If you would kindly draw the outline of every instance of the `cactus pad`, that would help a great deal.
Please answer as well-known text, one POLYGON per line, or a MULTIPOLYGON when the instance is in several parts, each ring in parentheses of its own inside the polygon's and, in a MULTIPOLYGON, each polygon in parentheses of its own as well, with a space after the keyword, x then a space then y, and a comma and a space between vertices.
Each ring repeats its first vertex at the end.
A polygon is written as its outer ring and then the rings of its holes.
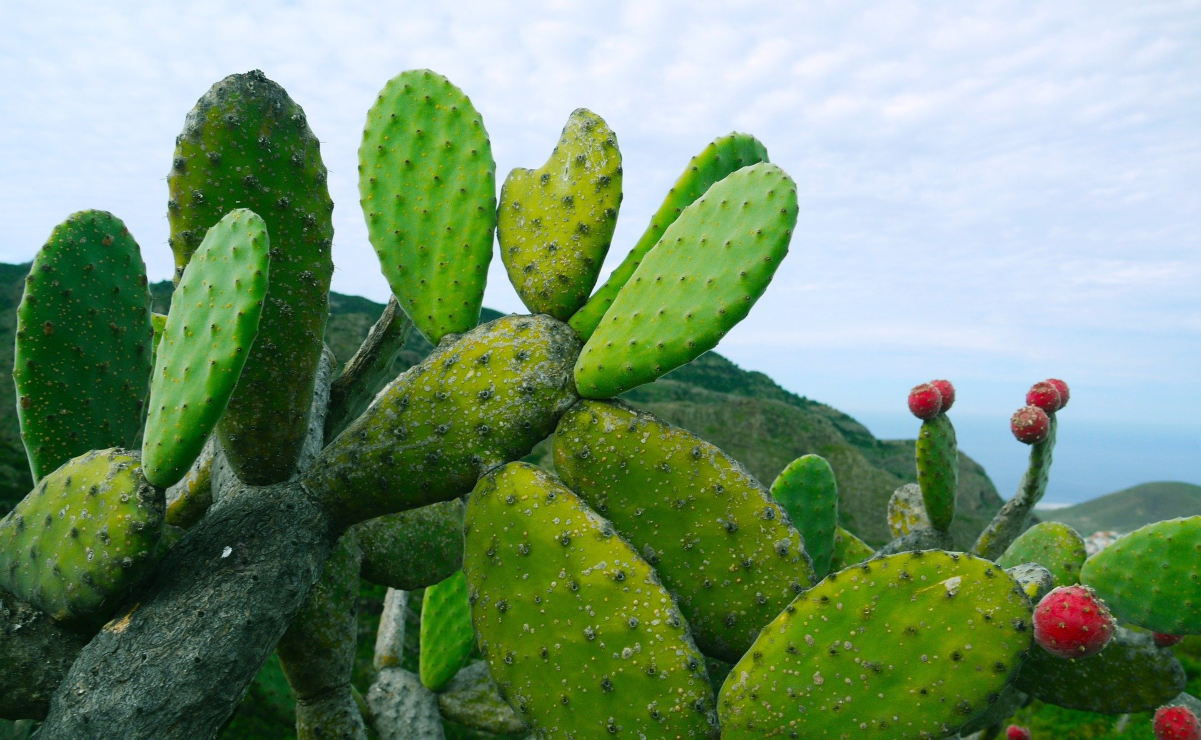
POLYGON ((443 342, 420 364, 408 370, 382 391, 370 407, 325 449, 306 475, 305 483, 340 521, 351 523, 458 497, 470 491, 483 472, 498 464, 524 456, 553 431, 560 415, 577 400, 571 382, 571 368, 578 351, 579 343, 570 327, 547 316, 508 316, 481 326, 451 342, 443 342))
POLYGON ((545 472, 528 464, 514 463, 487 474, 472 493, 467 506, 465 569, 479 647, 503 696, 540 738, 594 738, 615 734, 636 739, 716 738, 712 691, 705 673, 703 657, 696 649, 669 593, 658 582, 654 570, 576 495, 545 472))
POLYGON ((771 487, 772 497, 781 504, 802 536, 805 548, 812 560, 816 578, 823 578, 830 570, 838 512, 838 500, 837 485, 833 470, 825 459, 817 455, 805 455, 792 462, 778 475, 771 487))
POLYGON ((954 518, 956 498, 958 487, 958 455, 956 435, 953 425, 945 413, 939 413, 933 418, 923 422, 916 444, 916 459, 919 484, 925 509, 932 527, 941 531, 948 531, 954 518))
POLYGON ((46 478, 0 522, 0 585, 59 620, 83 621, 103 619, 132 585, 155 564, 163 528, 165 503, 162 491, 154 489, 143 477, 136 453, 115 449, 89 452, 68 462, 46 478))
POLYGON ((312 393, 328 315, 328 293, 332 272, 332 209, 319 142, 310 129, 304 113, 283 88, 256 71, 228 76, 209 89, 188 115, 182 134, 178 137, 172 168, 168 176, 170 239, 179 278, 208 231, 229 212, 242 207, 253 211, 265 221, 272 248, 270 286, 262 312, 258 335, 235 392, 217 429, 228 459, 240 479, 255 486, 284 481, 292 475, 308 429, 312 393))
POLYGON ((611 243, 622 196, 622 165, 616 137, 603 119, 584 108, 573 111, 549 160, 538 170, 516 168, 510 173, 502 189, 497 216, 497 233, 501 256, 511 283, 532 313, 544 313, 566 322, 587 300, 611 243))
POLYGON ((741 465, 707 442, 652 415, 609 402, 585 401, 566 412, 555 434, 554 465, 566 484, 616 528, 657 570, 666 587, 674 594, 700 648, 712 656, 732 661, 743 655, 762 627, 773 619, 795 596, 816 581, 800 537, 777 502, 741 465))
POLYGON ((362 577, 372 583, 406 591, 426 588, 444 580, 462 568, 464 503, 459 499, 452 500, 371 519, 358 525, 358 541, 363 552, 362 577))
POLYGON ((712 141, 702 152, 692 158, 673 186, 641 237, 620 265, 615 269, 606 282, 570 320, 571 325, 583 340, 587 341, 618 294, 649 252, 657 243, 667 228, 679 217, 683 210, 704 194, 710 187, 738 169, 769 160, 766 149, 756 138, 746 134, 732 133, 712 141))
POLYGON ((444 77, 427 70, 410 70, 389 81, 368 113, 359 153, 359 189, 369 237, 394 295, 419 331, 435 346, 445 335, 470 330, 478 321, 492 248, 496 216, 495 164, 482 118, 465 94, 444 77))
POLYGON ((993 563, 966 555, 929 551, 893 555, 835 573, 801 596, 765 628, 749 653, 734 667, 718 698, 724 740, 772 737, 877 737, 894 739, 944 737, 986 709, 1011 680, 1031 642, 1031 607, 1014 580, 993 563))
POLYGON ((1079 582, 1081 569, 1087 556, 1084 540, 1071 526, 1056 522, 1042 522, 1031 528, 1017 538, 996 562, 1004 568, 1010 568, 1023 563, 1037 563, 1052 572, 1056 586, 1069 586, 1079 582))
POLYGON ((614 301, 582 351, 574 372, 581 397, 608 398, 652 381, 713 348, 746 315, 767 286, 787 252, 798 213, 795 185, 784 171, 770 164, 758 164, 733 172, 685 209, 646 257, 614 301))
POLYGON ((254 344, 268 287, 270 248, 265 222, 253 212, 242 209, 233 211, 211 228, 187 266, 172 299, 172 307, 159 344, 151 387, 151 402, 142 449, 144 473, 152 484, 164 488, 173 485, 187 473, 228 404, 254 344))
POLYGON ((468 600, 466 578, 461 570, 446 579, 425 589, 421 614, 419 674, 423 685, 435 692, 441 691, 454 677, 470 658, 474 645, 474 634, 472 630, 470 607, 468 600))
POLYGON ((920 486, 911 482, 898 487, 890 497, 887 510, 887 521, 890 532, 894 538, 900 538, 920 530, 933 528, 926 510, 920 486))
POLYGON ((852 565, 860 563, 872 557, 876 551, 852 533, 840 526, 835 529, 834 546, 831 561, 830 572, 836 572, 844 569, 852 565))
POLYGON ((71 459, 92 450, 133 444, 140 429, 152 361, 150 298, 140 249, 120 219, 104 211, 85 211, 74 214, 57 226, 34 260, 17 314, 16 346, 13 373, 17 394, 17 416, 35 482, 71 459))
POLYGON ((1201 515, 1150 524, 1122 538, 1087 560, 1081 570, 1080 581, 1093 588, 1119 619, 1150 630, 1170 634, 1201 634, 1201 515))

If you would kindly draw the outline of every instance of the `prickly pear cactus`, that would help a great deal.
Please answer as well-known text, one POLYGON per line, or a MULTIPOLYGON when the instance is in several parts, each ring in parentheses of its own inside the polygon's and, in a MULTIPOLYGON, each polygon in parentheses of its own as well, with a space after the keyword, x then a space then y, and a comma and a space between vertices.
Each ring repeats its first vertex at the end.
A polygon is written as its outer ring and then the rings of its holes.
POLYGON ((554 437, 554 465, 566 484, 592 508, 603 516, 656 568, 666 587, 673 592, 701 650, 718 658, 735 661, 750 646, 761 629, 799 593, 817 581, 799 534, 789 523, 783 509, 740 464, 691 433, 669 425, 653 416, 612 402, 583 401, 564 414, 554 437))
POLYGON ((363 552, 362 577, 371 582, 402 590, 418 590, 443 581, 462 567, 464 503, 459 499, 451 500, 368 520, 357 525, 359 543, 363 552))
POLYGON ((252 210, 264 220, 272 248, 270 286, 262 311, 258 336, 218 429, 226 456, 241 480, 259 486, 286 480, 292 475, 307 432, 311 398, 328 315, 328 294, 332 271, 332 207, 319 142, 309 128, 304 112, 281 87, 257 71, 229 76, 214 85, 188 114, 168 177, 170 238, 178 278, 210 228, 237 207, 252 210))
POLYGON ((461 570, 447 579, 425 589, 421 615, 419 673, 423 685, 435 692, 441 691, 466 663, 470 657, 474 643, 466 579, 461 570))
POLYGON ((830 570, 830 563, 833 555, 838 513, 838 498, 837 485, 833 470, 825 459, 817 455, 805 455, 790 463, 778 476, 771 486, 771 493, 774 499, 780 503, 802 536, 805 548, 812 560, 816 578, 823 578, 830 570))
POLYGON ((369 236, 393 293, 418 330, 436 346, 446 334, 466 332, 476 325, 480 312, 496 222, 495 165, 482 117, 464 93, 444 77, 428 70, 410 70, 389 81, 369 111, 359 151, 359 191, 369 236))
POLYGON ((497 234, 501 257, 513 286, 532 313, 546 313, 562 321, 568 320, 587 300, 608 251, 616 224, 622 196, 622 160, 615 135, 602 118, 584 108, 573 111, 549 160, 538 170, 518 168, 511 171, 502 188, 497 218, 497 234))
POLYGON ((925 510, 933 527, 941 531, 948 531, 954 518, 956 498, 958 487, 958 453, 955 429, 946 413, 940 413, 933 418, 923 422, 916 444, 917 473, 925 510))
POLYGON ((1124 537, 1085 561, 1080 576, 1081 582, 1095 589, 1115 615, 1127 622, 1157 632, 1172 634, 1201 634, 1201 515, 1164 521, 1148 525, 1124 537))
POLYGON ((654 570, 573 493, 541 469, 515 462, 484 476, 470 497, 467 509, 465 566, 475 628, 483 655, 504 697, 540 738, 604 737, 611 734, 643 738, 717 738, 712 693, 705 674, 703 656, 697 650, 670 594, 659 583, 654 570))
POLYGON ((713 185, 739 169, 768 160, 766 148, 756 139, 748 134, 732 133, 716 139, 690 161, 671 189, 641 237, 622 262, 611 274, 604 285, 571 317, 570 324, 584 341, 588 340, 614 300, 649 252, 659 241, 665 231, 687 207, 700 197, 713 185))
POLYGON ((575 380, 582 398, 607 398, 652 381, 713 348, 729 330, 744 318, 764 291, 787 252, 798 214, 795 185, 785 172, 772 164, 755 164, 728 175, 685 209, 644 259, 623 288, 584 347, 575 369, 575 380))
POLYGON ((136 453, 117 449, 91 452, 72 460, 47 477, 0 522, 0 586, 58 619, 83 622, 103 620, 124 594, 157 562, 157 546, 163 531, 164 507, 163 493, 146 482, 136 453))
POLYGON ((834 546, 831 559, 830 572, 836 572, 864 561, 872 557, 875 551, 851 532, 839 526, 835 529, 834 546))
POLYGON ((798 598, 766 628, 748 653, 737 663, 720 692, 719 705, 723 740, 775 737, 856 737, 866 731, 897 740, 947 736, 986 708, 1011 680, 1031 642, 1031 606, 1015 582, 995 564, 968 555, 930 551, 898 554, 848 568, 831 576, 798 598))
POLYGON ((173 297, 171 310, 158 347, 151 389, 151 401, 142 448, 143 466, 148 481, 164 489, 183 479, 224 411, 237 384, 256 337, 268 285, 270 249, 265 223, 253 212, 241 209, 232 211, 210 229, 184 271, 173 297))
POLYGON ((921 530, 931 528, 932 524, 925 508, 921 490, 918 484, 909 483, 898 487, 890 497, 887 510, 887 521, 890 532, 894 538, 899 538, 921 530))
POLYGON ((1052 573, 1056 586, 1069 586, 1079 582, 1081 569, 1087 557, 1084 541, 1076 531, 1068 525, 1056 522, 1043 522, 1032 527, 1015 540, 996 562, 1004 568, 1010 568, 1025 563, 1036 563, 1046 568, 1052 573))
POLYGON ((138 246, 121 220, 104 211, 85 211, 74 214, 57 226, 34 260, 18 310, 13 374, 17 395, 17 416, 35 482, 70 460, 90 450, 133 445, 140 429, 150 373, 152 352, 149 294, 145 269, 138 246))

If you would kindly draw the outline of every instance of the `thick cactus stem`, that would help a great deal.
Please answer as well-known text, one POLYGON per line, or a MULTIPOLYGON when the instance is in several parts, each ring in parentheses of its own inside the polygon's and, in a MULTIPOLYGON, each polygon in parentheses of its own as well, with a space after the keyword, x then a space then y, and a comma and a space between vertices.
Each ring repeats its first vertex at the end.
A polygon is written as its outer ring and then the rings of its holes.
POLYGON ((0 673, 0 720, 45 719, 52 697, 68 670, 90 638, 90 633, 77 633, 52 620, 45 612, 17 598, 0 587, 0 663, 4 668, 0 673))
POLYGON ((978 538, 973 548, 973 553, 981 557, 992 560, 997 560, 1023 531, 1036 504, 1041 500, 1047 489, 1057 428, 1056 416, 1052 413, 1049 417, 1049 430, 1044 440, 1033 444, 1031 448, 1028 467, 1013 498, 1006 502, 978 538))

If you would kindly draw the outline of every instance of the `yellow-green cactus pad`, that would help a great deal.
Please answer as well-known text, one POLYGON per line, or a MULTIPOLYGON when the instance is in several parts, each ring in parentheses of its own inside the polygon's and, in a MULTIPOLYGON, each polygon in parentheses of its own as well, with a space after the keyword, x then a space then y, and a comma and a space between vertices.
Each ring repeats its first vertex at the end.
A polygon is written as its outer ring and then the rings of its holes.
POLYGON ((1201 634, 1201 515, 1153 523, 1127 535, 1087 560, 1082 568, 1080 579, 1083 584, 1092 587, 1119 619, 1152 631, 1176 635, 1201 634))
POLYGON ((933 418, 923 422, 915 447, 918 478, 925 510, 933 527, 941 531, 948 531, 954 518, 956 498, 958 487, 958 451, 955 430, 947 414, 940 413, 933 418))
POLYGON ((874 555, 875 551, 868 545, 851 532, 839 526, 835 529, 834 546, 830 569, 831 572, 836 572, 869 559, 874 555))
POLYGON ((1004 568, 1010 568, 1025 563, 1036 563, 1048 569, 1054 578, 1056 587, 1073 585, 1079 582, 1081 569, 1087 557, 1084 540, 1071 526, 1057 522, 1043 522, 1032 527, 1016 539, 996 562, 1004 568))
POLYGON ((623 261, 610 275, 606 282, 570 320, 570 324, 584 341, 588 340, 617 295, 652 248, 656 245, 666 229, 679 217, 682 212, 713 185, 738 169, 768 160, 766 148, 752 136, 740 133, 733 133, 717 138, 690 160, 686 168, 676 181, 645 231, 623 261))
POLYGON ((931 528, 932 524, 927 513, 919 485, 910 483, 901 486, 894 491, 889 500, 886 517, 890 532, 894 538, 899 538, 917 531, 931 528))
POLYGON ((164 495, 144 479, 136 452, 112 449, 90 452, 72 460, 48 476, 0 522, 0 586, 50 614, 55 619, 77 621, 103 620, 129 589, 155 564, 164 523, 164 495))
POLYGON ((522 457, 552 432, 561 414, 577 400, 570 373, 580 343, 566 324, 541 316, 506 316, 438 346, 423 362, 404 373, 380 393, 370 407, 325 448, 306 474, 305 484, 322 500, 335 518, 348 524, 459 497, 470 491, 483 473, 497 465, 522 457))
POLYGON ((240 209, 231 212, 209 230, 199 249, 193 254, 173 295, 171 309, 159 344, 151 387, 150 406, 142 448, 143 467, 148 481, 164 489, 183 478, 201 451, 234 392, 256 339, 268 285, 270 245, 265 222, 251 211, 240 209))
POLYGON ((70 460, 90 450, 132 445, 140 431, 151 365, 150 295, 140 249, 120 219, 104 211, 85 211, 74 214, 57 226, 34 260, 18 310, 13 376, 17 394, 17 416, 35 482, 70 460))
POLYGON ((787 252, 798 213, 795 185, 785 172, 772 164, 758 164, 735 171, 694 201, 666 231, 618 295, 582 351, 574 372, 581 397, 605 399, 652 381, 715 347, 722 337, 748 314, 755 301, 761 296, 787 252))
POLYGON ((994 563, 967 555, 937 551, 918 551, 888 556, 835 573, 801 596, 764 629, 754 646, 735 666, 720 692, 719 705, 723 739, 876 737, 897 740, 946 737, 987 708, 1010 682, 1032 640, 1032 608, 1016 582, 994 563))
POLYGON ((459 570, 447 579, 425 589, 421 614, 419 672, 422 684, 432 691, 441 691, 468 661, 474 646, 474 637, 465 574, 459 570))
POLYGON ((514 463, 485 475, 467 501, 465 569, 474 626, 480 649, 503 696, 539 738, 599 738, 611 736, 648 739, 717 738, 712 690, 707 679, 703 661, 669 592, 660 585, 655 572, 608 524, 548 473, 528 464, 514 463))
POLYGON ((615 135, 602 118, 584 108, 573 111, 549 160, 538 170, 514 168, 502 188, 497 217, 497 233, 501 256, 511 282, 531 313, 546 313, 566 322, 587 300, 611 244, 622 196, 622 162, 615 135))
POLYGON ((805 549, 811 558, 816 577, 821 579, 829 572, 833 551, 838 512, 838 498, 837 485, 832 468, 825 459, 817 455, 805 455, 793 461, 778 475, 771 487, 772 497, 780 503, 803 538, 805 549))
POLYGON ((816 581, 799 533, 792 527, 784 510, 741 465, 714 446, 687 431, 613 402, 583 401, 566 413, 555 433, 554 464, 563 481, 591 507, 607 519, 653 565, 678 602, 702 651, 728 661, 738 660, 764 627, 797 595, 816 581))
POLYGON ((426 70, 408 70, 389 81, 368 113, 359 153, 359 189, 369 237, 394 295, 419 331, 435 345, 447 334, 464 332, 477 325, 492 251, 496 214, 495 165, 482 117, 465 94, 442 75, 426 70))

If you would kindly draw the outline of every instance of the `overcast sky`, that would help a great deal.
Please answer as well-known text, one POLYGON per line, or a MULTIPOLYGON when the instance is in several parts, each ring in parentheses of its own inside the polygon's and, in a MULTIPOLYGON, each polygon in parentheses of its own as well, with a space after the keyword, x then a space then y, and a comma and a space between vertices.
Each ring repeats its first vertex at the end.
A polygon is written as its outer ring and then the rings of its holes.
MULTIPOLYGON (((1201 480, 1201 2, 737 2, 513 3, 259 2, 61 3, 4 1, 0 13, 0 262, 28 262, 58 221, 85 207, 110 210, 125 220, 141 245, 153 280, 170 276, 165 177, 186 112, 213 82, 256 67, 290 91, 321 140, 335 207, 335 290, 383 300, 388 293, 357 207, 356 152, 366 111, 384 82, 406 68, 428 67, 445 74, 472 98, 491 136, 500 180, 513 166, 540 167, 572 109, 585 106, 605 118, 617 134, 624 159, 625 197, 608 268, 619 262, 691 155, 731 129, 754 133, 799 186, 801 215, 789 258, 752 314, 718 349, 745 367, 764 371, 790 390, 830 404, 866 422, 879 437, 914 436, 918 423, 904 411, 907 388, 934 377, 949 377, 960 389, 955 418, 963 449, 983 462, 1006 497, 1017 483, 1027 451, 1009 437, 1007 420, 1032 381, 1059 376, 1073 385, 1073 402, 1061 415, 1061 444, 1048 500, 1075 501, 1151 479, 1201 480)), ((522 308, 496 259, 485 303, 504 311, 522 308)))

